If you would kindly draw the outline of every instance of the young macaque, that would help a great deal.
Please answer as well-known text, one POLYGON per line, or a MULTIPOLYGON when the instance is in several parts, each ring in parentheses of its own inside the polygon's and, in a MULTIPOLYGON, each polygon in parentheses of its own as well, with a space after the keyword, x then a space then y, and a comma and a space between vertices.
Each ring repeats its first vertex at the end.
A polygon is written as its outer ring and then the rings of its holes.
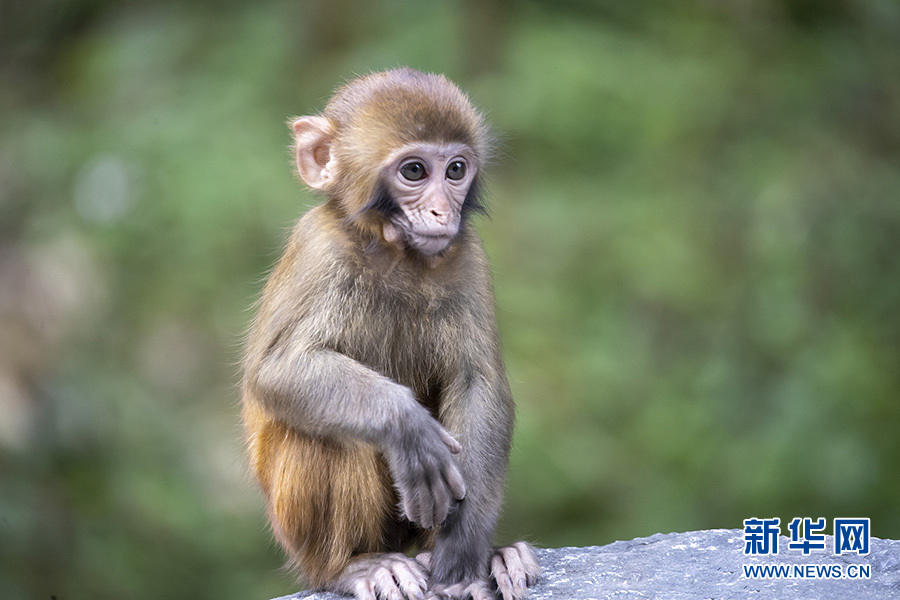
POLYGON ((244 360, 243 414, 252 468, 264 491, 273 532, 307 585, 357 596, 360 600, 438 598, 515 599, 524 597, 540 571, 533 549, 523 541, 499 550, 490 546, 501 506, 515 411, 499 346, 489 268, 479 239, 466 218, 481 209, 477 185, 491 145, 484 119, 459 89, 441 76, 400 69, 363 76, 338 89, 321 114, 293 121, 297 171, 304 182, 327 199, 296 222, 284 253, 268 280, 250 333, 244 360), (402 553, 412 547, 422 552, 414 558, 402 553))

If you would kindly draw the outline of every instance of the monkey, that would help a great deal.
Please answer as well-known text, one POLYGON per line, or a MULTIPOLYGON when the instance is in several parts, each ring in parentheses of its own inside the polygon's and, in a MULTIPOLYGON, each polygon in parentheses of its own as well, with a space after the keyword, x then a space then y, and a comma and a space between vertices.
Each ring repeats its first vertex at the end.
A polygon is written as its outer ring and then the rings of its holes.
POLYGON ((360 76, 337 89, 321 114, 292 119, 296 171, 303 183, 326 199, 299 218, 265 286, 245 346, 241 389, 242 415, 251 467, 265 498, 271 529, 303 582, 312 587, 356 596, 359 600, 441 598, 520 599, 538 579, 540 568, 534 550, 526 541, 495 550, 492 540, 500 513, 513 429, 514 406, 506 376, 495 315, 492 279, 480 238, 469 224, 471 215, 485 211, 481 196, 482 168, 491 153, 492 139, 484 118, 467 96, 444 76, 402 68, 360 76))

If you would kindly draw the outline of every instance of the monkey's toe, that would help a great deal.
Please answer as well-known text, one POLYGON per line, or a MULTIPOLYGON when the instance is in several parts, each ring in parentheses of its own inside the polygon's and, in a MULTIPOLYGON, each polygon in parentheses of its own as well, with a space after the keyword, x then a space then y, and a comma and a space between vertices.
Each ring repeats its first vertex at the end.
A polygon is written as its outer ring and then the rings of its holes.
POLYGON ((537 582, 540 572, 540 567, 533 549, 527 542, 520 541, 508 547, 497 549, 492 557, 491 564, 492 575, 503 600, 519 600, 527 595, 527 588, 537 582))
POLYGON ((430 572, 431 566, 432 552, 422 552, 415 556, 416 562, 420 564, 426 571, 430 572))
POLYGON ((335 591, 353 594, 359 600, 423 600, 427 588, 426 573, 422 566, 413 559, 400 554, 377 554, 359 558, 349 564, 340 579, 328 587, 335 591))
POLYGON ((393 578, 403 595, 403 597, 409 600, 422 600, 427 589, 426 580, 426 576, 422 569, 421 565, 413 559, 404 556, 402 559, 397 559, 392 563, 391 572, 393 578))

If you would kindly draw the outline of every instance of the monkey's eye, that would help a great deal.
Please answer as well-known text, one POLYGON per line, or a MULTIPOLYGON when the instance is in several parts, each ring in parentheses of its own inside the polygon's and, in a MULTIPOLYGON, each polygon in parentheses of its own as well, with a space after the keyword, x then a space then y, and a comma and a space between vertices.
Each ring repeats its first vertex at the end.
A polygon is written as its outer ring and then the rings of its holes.
POLYGON ((462 161, 453 161, 448 167, 446 171, 446 177, 452 180, 460 180, 465 176, 466 172, 466 163, 462 161))
POLYGON ((410 181, 416 181, 420 180, 426 176, 426 170, 424 165, 420 162, 416 161, 412 161, 401 166, 400 171, 401 175, 406 179, 410 181))

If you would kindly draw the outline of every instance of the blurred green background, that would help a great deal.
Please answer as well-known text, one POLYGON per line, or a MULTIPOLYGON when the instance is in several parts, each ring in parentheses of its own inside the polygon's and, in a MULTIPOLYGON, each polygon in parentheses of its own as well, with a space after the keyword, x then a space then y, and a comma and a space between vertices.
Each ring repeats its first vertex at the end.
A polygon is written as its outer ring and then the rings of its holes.
POLYGON ((661 532, 741 527, 744 517, 871 517, 874 536, 900 538, 900 4, 890 0, 557 1, 521 0, 422 2, 345 0, 232 2, 148 0, 15 0, 0 3, 0 599, 264 599, 296 590, 266 529, 261 498, 244 467, 236 385, 242 336, 263 279, 295 218, 318 201, 292 175, 287 117, 319 111, 335 86, 352 75, 404 64, 449 75, 484 109, 503 143, 489 182, 492 217, 478 222, 493 264, 501 332, 519 416, 500 542, 524 537, 542 545, 593 545, 661 532))

